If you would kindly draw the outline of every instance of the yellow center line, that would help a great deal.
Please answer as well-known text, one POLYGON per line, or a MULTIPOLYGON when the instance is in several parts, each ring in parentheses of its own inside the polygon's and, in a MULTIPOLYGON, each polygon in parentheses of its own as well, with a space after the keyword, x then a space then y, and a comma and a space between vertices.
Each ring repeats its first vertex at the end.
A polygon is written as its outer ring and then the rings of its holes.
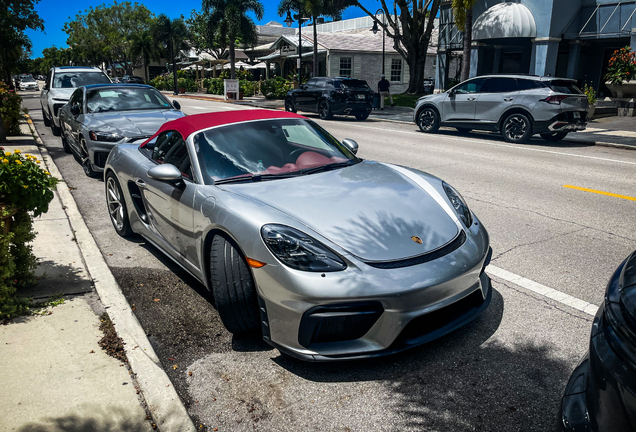
POLYGON ((578 190, 597 194, 614 197, 633 201, 636 201, 636 197, 627 196, 592 189, 586 188, 570 185, 563 185, 563 187, 578 190))

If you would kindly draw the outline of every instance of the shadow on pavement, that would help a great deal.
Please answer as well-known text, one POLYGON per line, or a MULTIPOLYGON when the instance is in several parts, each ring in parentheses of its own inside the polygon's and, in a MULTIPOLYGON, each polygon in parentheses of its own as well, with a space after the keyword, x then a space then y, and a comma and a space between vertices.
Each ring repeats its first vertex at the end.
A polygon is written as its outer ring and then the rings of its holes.
POLYGON ((151 430, 150 424, 142 419, 135 420, 129 419, 118 419, 114 420, 113 417, 118 417, 117 413, 104 414, 100 415, 94 415, 90 417, 82 417, 74 415, 50 419, 44 422, 33 423, 27 424, 20 428, 17 432, 143 432, 151 430))
MULTIPOLYGON (((436 134, 430 134, 431 138, 436 135, 443 135, 448 137, 470 139, 483 140, 498 141, 506 144, 543 147, 547 147, 556 149, 569 148, 582 148, 595 146, 593 143, 585 142, 570 141, 570 139, 576 138, 576 133, 568 134, 567 141, 563 141, 554 143, 548 142, 538 137, 533 137, 529 142, 522 144, 517 144, 507 143, 499 133, 493 132, 477 131, 465 133, 459 132, 452 129, 443 128, 439 130, 436 134)), ((421 132, 417 128, 412 131, 421 132)), ((422 136, 429 135, 422 132, 422 136)))

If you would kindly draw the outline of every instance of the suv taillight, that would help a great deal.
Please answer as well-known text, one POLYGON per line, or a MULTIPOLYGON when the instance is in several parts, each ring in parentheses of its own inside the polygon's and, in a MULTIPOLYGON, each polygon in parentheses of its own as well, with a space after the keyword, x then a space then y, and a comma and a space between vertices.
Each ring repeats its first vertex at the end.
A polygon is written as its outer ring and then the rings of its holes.
POLYGON ((553 95, 541 100, 542 101, 552 104, 560 105, 562 100, 566 99, 569 96, 563 95, 553 95))

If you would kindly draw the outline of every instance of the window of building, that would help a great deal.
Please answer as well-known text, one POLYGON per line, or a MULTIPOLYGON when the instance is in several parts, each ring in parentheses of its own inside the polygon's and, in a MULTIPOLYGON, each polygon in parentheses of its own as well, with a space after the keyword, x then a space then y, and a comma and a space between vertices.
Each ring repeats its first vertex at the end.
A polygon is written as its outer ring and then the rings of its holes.
POLYGON ((350 57, 341 57, 340 59, 340 63, 339 76, 344 77, 351 77, 352 73, 352 58, 350 57))
POLYGON ((390 81, 393 82, 401 82, 402 80, 402 59, 392 59, 391 65, 390 76, 390 81))

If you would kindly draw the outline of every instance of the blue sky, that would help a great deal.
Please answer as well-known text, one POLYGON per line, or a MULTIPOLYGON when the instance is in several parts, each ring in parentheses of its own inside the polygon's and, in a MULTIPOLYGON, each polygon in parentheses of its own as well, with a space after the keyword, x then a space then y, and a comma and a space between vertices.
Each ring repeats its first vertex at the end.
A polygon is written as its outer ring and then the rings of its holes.
MULTIPOLYGON (((76 14, 82 12, 90 6, 97 6, 103 4, 112 4, 112 1, 74 0, 40 0, 35 9, 44 21, 45 32, 26 31, 33 44, 32 57, 39 57, 44 48, 55 46, 59 48, 67 47, 66 42, 67 36, 63 29, 64 23, 74 18, 76 14)), ((184 15, 187 19, 193 9, 201 10, 201 0, 186 0, 182 1, 168 0, 154 0, 152 1, 141 1, 137 3, 144 4, 155 16, 164 13, 172 18, 184 15)), ((281 23, 284 19, 275 14, 279 0, 260 0, 264 7, 264 17, 256 24, 264 24, 270 21, 277 21, 281 23)), ((350 7, 344 12, 343 19, 347 19, 364 16, 364 12, 356 7, 350 7)), ((368 9, 374 11, 381 6, 379 0, 362 0, 361 3, 368 9)), ((393 4, 390 1, 386 3, 393 4)))

